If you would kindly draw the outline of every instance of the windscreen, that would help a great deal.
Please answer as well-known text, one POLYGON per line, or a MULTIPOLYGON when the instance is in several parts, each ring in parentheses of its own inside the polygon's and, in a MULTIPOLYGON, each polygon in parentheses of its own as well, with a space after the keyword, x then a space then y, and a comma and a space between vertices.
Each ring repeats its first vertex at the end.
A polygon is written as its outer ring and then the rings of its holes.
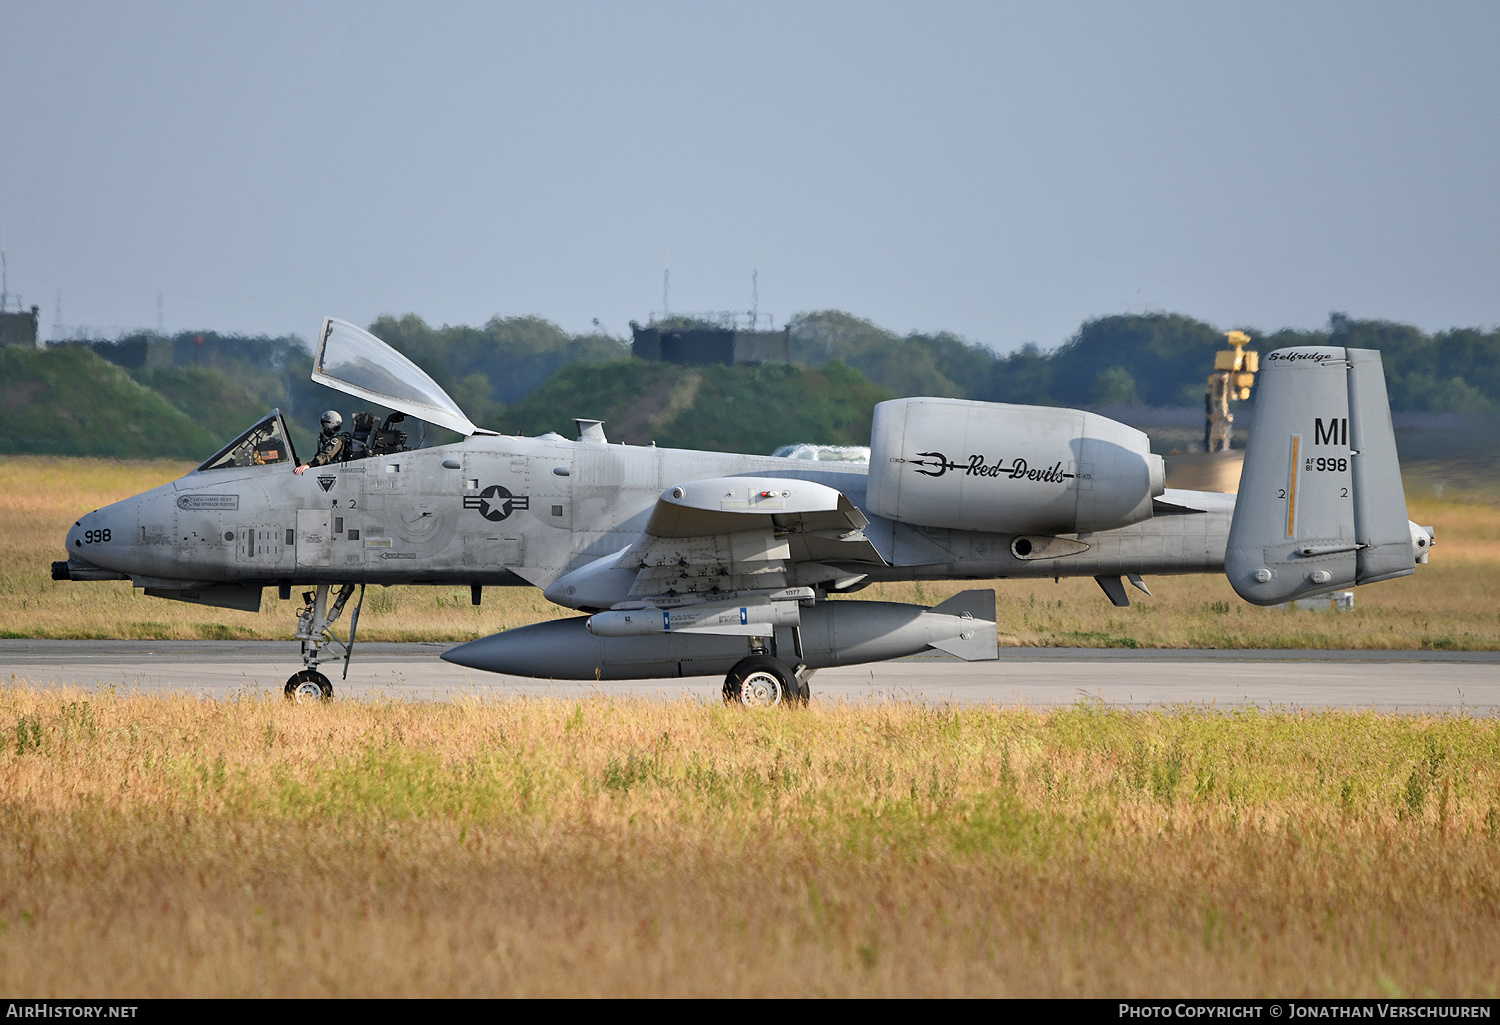
POLYGON ((370 333, 344 321, 328 318, 324 321, 314 360, 313 380, 344 392, 367 399, 468 436, 478 430, 446 392, 410 360, 370 333))
POLYGON ((294 458, 288 440, 283 432, 278 410, 255 425, 199 467, 199 472, 218 469, 249 467, 293 462, 294 458))

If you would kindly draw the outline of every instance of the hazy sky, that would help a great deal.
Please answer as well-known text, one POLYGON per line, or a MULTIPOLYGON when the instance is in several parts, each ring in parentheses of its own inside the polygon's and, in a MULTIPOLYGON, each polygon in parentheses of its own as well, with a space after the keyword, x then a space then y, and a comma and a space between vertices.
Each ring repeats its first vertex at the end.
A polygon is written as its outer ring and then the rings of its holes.
POLYGON ((626 3, 76 3, 0 0, 0 202, 11 291, 38 305, 48 334, 60 289, 65 324, 155 327, 161 292, 165 327, 311 336, 325 313, 365 324, 381 313, 415 312, 432 323, 481 323, 493 315, 539 314, 577 332, 596 318, 615 335, 662 306, 662 268, 670 266, 673 311, 748 309, 757 268, 761 309, 783 319, 801 310, 843 308, 898 331, 948 329, 998 349, 1063 343, 1088 316, 1165 308, 1227 326, 1319 327, 1331 309, 1441 328, 1500 323, 1500 4, 1276 3, 626 3))

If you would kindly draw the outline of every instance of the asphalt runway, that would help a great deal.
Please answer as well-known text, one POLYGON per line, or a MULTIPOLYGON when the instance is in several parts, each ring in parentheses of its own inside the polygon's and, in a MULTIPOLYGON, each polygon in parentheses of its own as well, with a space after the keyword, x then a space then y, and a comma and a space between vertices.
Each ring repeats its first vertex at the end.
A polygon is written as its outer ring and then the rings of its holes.
MULTIPOLYGON (((1088 700, 1125 708, 1168 707, 1342 709, 1494 716, 1500 713, 1500 652, 1419 652, 1003 648, 998 662, 965 663, 944 655, 919 656, 878 664, 821 670, 812 678, 813 699, 853 702, 905 700, 1050 708, 1088 700)), ((295 642, 0 640, 0 679, 14 685, 191 694, 216 698, 280 692, 287 678, 302 666, 295 642)), ((568 698, 595 695, 717 700, 721 681, 712 677, 598 683, 525 679, 473 671, 439 660, 448 643, 372 643, 358 644, 347 681, 341 680, 342 661, 327 661, 322 667, 339 696, 357 699, 444 700, 462 697, 497 699, 524 695, 568 698)))

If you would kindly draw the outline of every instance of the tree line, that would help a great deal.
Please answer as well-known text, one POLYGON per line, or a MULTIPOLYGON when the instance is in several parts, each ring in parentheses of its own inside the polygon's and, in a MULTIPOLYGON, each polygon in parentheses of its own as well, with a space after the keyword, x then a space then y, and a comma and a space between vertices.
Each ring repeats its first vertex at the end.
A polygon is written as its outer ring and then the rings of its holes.
MULTIPOLYGON (((731 408, 780 388, 807 414, 783 422, 832 431, 840 436, 803 440, 848 441, 863 421, 848 409, 851 399, 867 404, 889 395, 929 395, 1068 406, 1199 406, 1215 351, 1225 346, 1222 328, 1178 313, 1115 315, 1091 319, 1055 350, 1028 345, 1005 355, 948 332, 898 334, 844 311, 801 313, 789 323, 792 359, 814 374, 719 367, 688 389, 678 374, 634 369, 627 340, 596 332, 573 335, 541 317, 495 317, 482 326, 431 326, 414 314, 380 317, 370 329, 431 374, 480 425, 503 431, 561 430, 566 416, 618 414, 667 432, 675 443, 692 443, 692 430, 715 426, 701 442, 747 450, 732 438, 738 418, 731 408), (671 429, 652 398, 628 403, 624 384, 649 380, 669 405, 693 400, 671 414, 671 429)), ((168 447, 190 457, 211 437, 225 442, 267 408, 278 407, 288 416, 298 448, 311 448, 322 409, 349 409, 350 398, 311 382, 309 345, 298 337, 239 336, 201 330, 162 337, 137 333, 111 342, 71 343, 67 351, 89 350, 163 402, 146 402, 87 359, 40 353, 4 361, 5 412, 0 415, 0 450, 92 452, 90 438, 112 435, 110 454, 130 437, 175 438, 168 447), (149 407, 156 423, 140 431, 124 428, 149 407), (107 433, 82 426, 89 418, 115 426, 107 433), (47 425, 74 425, 47 441, 47 425)), ((1284 346, 1331 344, 1381 350, 1393 410, 1500 415, 1500 331, 1468 328, 1428 334, 1410 325, 1333 314, 1321 329, 1265 331, 1241 326, 1261 353, 1284 346)), ((140 443, 157 455, 165 442, 140 443)), ((755 444, 766 430, 757 423, 755 444)))
MULTIPOLYGON (((948 333, 899 335, 845 313, 831 311, 801 315, 792 322, 793 355, 810 365, 837 358, 899 395, 929 394, 1017 403, 1075 406, 1135 405, 1162 406, 1200 405, 1215 351, 1226 346, 1222 328, 1172 312, 1107 316, 1086 321, 1072 338, 1054 350, 1044 351, 1034 344, 1002 356, 948 333)), ((1264 352, 1288 346, 1331 345, 1381 350, 1393 409, 1402 411, 1500 413, 1500 330, 1456 329, 1429 335, 1412 326, 1381 320, 1359 320, 1334 312, 1325 328, 1309 331, 1287 329, 1271 332, 1240 326, 1252 339, 1251 348, 1264 352)))

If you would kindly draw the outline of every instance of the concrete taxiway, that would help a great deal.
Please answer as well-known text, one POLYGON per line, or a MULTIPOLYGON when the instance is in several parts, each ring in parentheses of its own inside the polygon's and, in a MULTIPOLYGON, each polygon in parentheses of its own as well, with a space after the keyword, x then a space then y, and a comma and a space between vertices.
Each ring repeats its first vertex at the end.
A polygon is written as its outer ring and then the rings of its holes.
MULTIPOLYGON (((998 662, 966 663, 940 654, 819 671, 811 681, 815 699, 840 701, 905 700, 1049 708, 1090 700, 1127 708, 1175 706, 1375 710, 1408 713, 1500 714, 1500 652, 1157 650, 1003 648, 998 662)), ((280 692, 285 680, 301 666, 298 645, 290 642, 0 640, 0 682, 49 688, 70 686, 147 693, 184 693, 218 698, 280 692)), ((449 643, 370 643, 359 644, 346 681, 341 679, 342 661, 322 665, 340 696, 358 699, 441 700, 459 698, 622 696, 716 700, 720 681, 708 678, 664 679, 604 683, 524 679, 472 671, 440 660, 449 643)))

